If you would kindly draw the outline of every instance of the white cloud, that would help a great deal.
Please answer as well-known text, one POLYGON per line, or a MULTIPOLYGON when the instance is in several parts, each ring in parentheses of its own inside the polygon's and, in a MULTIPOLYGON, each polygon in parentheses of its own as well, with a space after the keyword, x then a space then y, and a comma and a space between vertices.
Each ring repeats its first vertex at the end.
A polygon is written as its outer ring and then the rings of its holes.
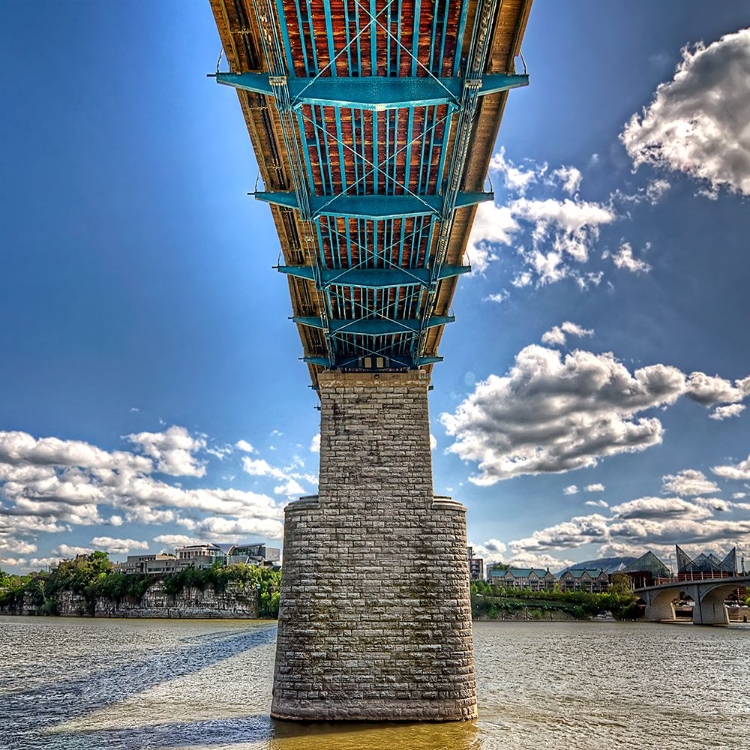
POLYGON ((526 169, 517 167, 509 160, 505 159, 505 151, 502 146, 500 151, 494 154, 491 160, 489 169, 491 173, 498 173, 503 177, 505 186, 510 190, 523 194, 531 184, 538 181, 543 176, 547 169, 547 166, 538 167, 534 165, 526 169))
POLYGON ((468 257, 472 267, 472 273, 484 273, 491 262, 499 258, 492 248, 492 244, 511 245, 513 237, 520 227, 513 217, 510 209, 506 206, 498 206, 491 202, 480 203, 477 209, 469 240, 467 251, 468 257))
POLYGON ((594 333, 593 329, 585 329, 578 325, 569 321, 564 321, 561 326, 555 326, 550 330, 543 334, 541 340, 543 344, 563 346, 566 342, 566 335, 571 335, 579 337, 592 336, 594 333))
POLYGON ((436 438, 435 437, 431 432, 429 437, 430 441, 430 447, 431 451, 434 451, 437 447, 438 443, 436 438))
POLYGON ((492 203, 481 204, 478 208, 469 241, 468 254, 474 273, 484 273, 491 262, 499 258, 496 251, 496 245, 515 246, 526 268, 512 279, 513 286, 522 287, 535 282, 538 286, 553 283, 569 277, 575 279, 583 290, 596 282, 597 274, 582 274, 570 265, 570 261, 580 264, 588 260, 590 247, 598 239, 600 227, 613 222, 617 217, 611 205, 581 200, 577 194, 581 180, 581 172, 573 166, 562 166, 546 177, 547 165, 531 165, 526 168, 519 168, 506 158, 503 149, 493 157, 491 170, 502 175, 506 186, 511 194, 507 204, 499 206, 492 203), (536 183, 543 183, 546 188, 558 193, 558 197, 526 198, 528 187, 536 183), (532 243, 528 250, 516 238, 522 232, 532 243))
POLYGON ((711 513, 708 509, 696 504, 677 497, 644 497, 613 506, 610 509, 618 519, 654 519, 687 518, 700 519, 710 517, 711 513))
MULTIPOLYGON (((73 525, 99 525, 122 526, 125 521, 151 525, 181 521, 176 510, 191 510, 232 517, 236 521, 278 531, 283 506, 268 495, 231 489, 186 488, 157 479, 150 473, 167 468, 174 473, 198 475, 202 471, 193 460, 192 451, 204 441, 203 436, 186 437, 182 428, 170 429, 162 435, 145 432, 131 438, 149 457, 123 451, 108 452, 82 442, 47 438, 36 439, 24 432, 0 432, 0 485, 7 504, 0 503, 0 540, 70 531, 73 525), (116 512, 102 515, 99 508, 111 507, 116 512)), ((309 475, 289 474, 275 470, 275 477, 287 492, 300 490, 298 479, 309 475)), ((110 550, 119 553, 131 539, 112 541, 110 550)), ((96 537, 104 548, 110 537, 96 537)), ((24 540, 23 545, 32 545, 34 541, 24 540)))
POLYGON ((684 470, 675 475, 665 475, 662 480, 664 491, 678 495, 691 497, 717 493, 720 489, 717 484, 709 480, 701 471, 695 470, 684 470))
POLYGON ((235 444, 235 448, 243 452, 250 453, 255 453, 256 451, 254 447, 248 442, 242 439, 235 444))
POLYGON ((586 506, 597 507, 605 508, 605 509, 609 508, 609 504, 605 500, 601 499, 596 501, 589 500, 584 503, 586 506))
POLYGON ((724 420, 730 418, 739 416, 746 408, 743 404, 734 403, 729 405, 721 406, 716 407, 709 416, 711 419, 718 420, 724 420))
POLYGON ((507 548, 503 542, 495 539, 491 539, 481 544, 469 544, 473 547, 475 557, 481 558, 487 561, 500 561, 507 548))
POLYGON ((724 546, 750 542, 750 520, 716 520, 712 513, 725 511, 727 504, 717 499, 701 498, 694 502, 675 497, 644 497, 617 505, 609 509, 611 515, 607 516, 597 513, 585 516, 577 516, 568 521, 533 532, 529 537, 511 541, 508 547, 520 555, 526 553, 536 554, 557 550, 575 549, 588 545, 598 545, 598 555, 642 554, 646 548, 671 552, 670 546, 674 544, 686 545, 718 542, 724 546))
POLYGON ((148 543, 141 541, 129 539, 119 539, 103 536, 93 538, 91 543, 94 547, 112 554, 119 555, 125 555, 131 550, 143 550, 148 549, 148 543))
POLYGON ((509 298, 510 294, 507 290, 503 289, 499 293, 489 294, 485 299, 485 301, 489 301, 501 304, 509 298))
POLYGON ((579 190, 582 179, 582 175, 579 169, 572 166, 562 166, 552 172, 550 176, 561 184, 563 191, 572 196, 579 190))
POLYGON ((94 550, 90 547, 72 546, 65 544, 61 544, 52 550, 52 556, 56 558, 62 558, 67 559, 74 558, 78 555, 86 555, 91 554, 94 550))
POLYGON ((564 488, 563 493, 565 495, 572 495, 577 494, 579 490, 577 486, 578 485, 571 485, 564 488))
POLYGON ((623 242, 618 251, 612 254, 612 259, 615 265, 619 269, 627 270, 632 273, 647 273, 651 271, 652 267, 644 261, 634 257, 631 245, 627 242, 623 242))
POLYGON ((596 465, 600 458, 624 453, 641 451, 662 442, 663 426, 657 417, 642 414, 656 407, 671 406, 682 394, 705 405, 742 397, 744 390, 720 378, 694 372, 688 377, 675 367, 659 364, 639 368, 632 373, 610 353, 598 354, 577 350, 563 356, 559 351, 539 346, 528 346, 517 355, 514 365, 505 377, 494 375, 476 385, 474 390, 452 413, 442 413, 441 422, 455 441, 448 449, 465 460, 479 463, 479 474, 469 478, 478 485, 490 485, 513 476, 568 471, 596 465))
POLYGON ((273 488, 276 495, 297 496, 306 494, 306 490, 297 480, 304 476, 298 473, 290 473, 280 468, 272 466, 264 459, 252 459, 248 457, 243 457, 242 462, 244 471, 252 476, 271 477, 282 483, 273 488))
POLYGON ((274 493, 278 495, 283 495, 288 497, 304 495, 306 494, 306 490, 300 484, 296 479, 289 477, 281 484, 274 487, 274 493))
POLYGON ((36 544, 20 539, 9 537, 0 537, 0 552, 9 552, 22 555, 36 552, 37 548, 36 544))
POLYGON ((319 433, 312 437, 311 443, 309 448, 310 452, 316 453, 320 453, 320 442, 321 438, 319 433))
POLYGON ((699 372, 694 372, 689 376, 687 384, 687 395, 692 399, 706 406, 711 406, 718 403, 735 403, 744 399, 750 392, 749 379, 735 380, 734 386, 729 380, 716 376, 712 376, 699 372))
POLYGON ((712 467, 712 472, 724 478, 738 480, 750 480, 750 455, 746 460, 742 461, 735 465, 723 465, 712 467))
POLYGON ((601 483, 588 484, 584 489, 587 492, 601 492, 605 491, 605 486, 601 483))
POLYGON ((702 42, 682 50, 682 59, 675 72, 673 80, 659 85, 649 106, 631 118, 620 137, 636 168, 642 164, 651 164, 682 172, 705 182, 714 193, 722 187, 741 194, 750 195, 750 130, 747 126, 750 114, 750 29, 743 29, 707 46, 702 42))
POLYGON ((196 538, 178 534, 164 534, 153 537, 154 543, 164 545, 172 550, 179 547, 199 544, 203 543, 201 540, 196 538))
POLYGON ((156 461, 158 471, 173 476, 190 476, 201 477, 205 475, 205 465, 198 462, 192 454, 196 451, 206 449, 206 441, 202 438, 193 438, 185 428, 175 425, 160 433, 143 432, 126 436, 128 440, 136 446, 138 450, 156 461))
POLYGON ((649 182, 646 191, 646 198, 651 205, 656 205, 661 199, 671 188, 671 184, 665 179, 656 179, 649 182))
POLYGON ((216 543, 237 541, 238 537, 250 537, 269 539, 283 539, 283 526, 280 521, 271 519, 239 518, 235 519, 220 517, 209 517, 194 524, 193 529, 195 535, 216 543))

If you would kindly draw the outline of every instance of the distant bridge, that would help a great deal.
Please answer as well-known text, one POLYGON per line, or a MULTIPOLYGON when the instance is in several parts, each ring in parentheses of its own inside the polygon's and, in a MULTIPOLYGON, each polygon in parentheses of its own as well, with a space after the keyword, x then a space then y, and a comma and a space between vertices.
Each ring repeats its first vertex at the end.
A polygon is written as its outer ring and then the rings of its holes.
POLYGON ((649 621, 656 622, 675 619, 673 600, 682 591, 695 602, 693 613, 693 623, 701 625, 729 625, 728 613, 724 601, 730 593, 739 587, 750 587, 750 575, 739 576, 698 580, 676 580, 653 586, 637 589, 633 592, 646 602, 645 618, 649 621))

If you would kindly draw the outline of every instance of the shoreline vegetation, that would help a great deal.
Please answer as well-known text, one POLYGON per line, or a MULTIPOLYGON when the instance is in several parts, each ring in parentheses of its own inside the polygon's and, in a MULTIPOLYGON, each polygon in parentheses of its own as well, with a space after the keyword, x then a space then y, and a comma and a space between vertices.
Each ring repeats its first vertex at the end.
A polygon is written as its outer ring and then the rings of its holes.
MULTIPOLYGON (((243 617, 275 620, 278 616, 281 581, 281 573, 262 567, 240 564, 199 569, 189 568, 178 573, 161 575, 125 574, 116 570, 105 552, 96 552, 61 562, 54 570, 19 576, 0 572, 0 614, 59 615, 121 617, 243 617)), ((610 612, 615 619, 634 620, 641 615, 636 598, 625 582, 614 581, 609 593, 567 592, 556 589, 545 591, 506 589, 481 581, 471 581, 472 618, 476 620, 556 621, 565 620, 587 620, 603 612, 610 612)))
POLYGON ((508 589, 480 581, 472 581, 470 586, 472 614, 473 620, 512 620, 533 621, 588 620, 604 612, 610 613, 616 620, 636 620, 642 616, 642 608, 637 605, 637 598, 630 589, 629 582, 614 580, 609 592, 600 594, 580 591, 561 591, 558 586, 551 590, 533 591, 529 589, 508 589))
MULTIPOLYGON (((150 593, 158 590, 160 597, 156 608, 165 609, 166 613, 152 615, 166 617, 198 617, 189 613, 191 605, 202 604, 203 594, 229 602, 241 600, 243 616, 274 620, 278 615, 281 573, 265 568, 243 564, 224 566, 218 564, 206 569, 189 568, 178 573, 161 575, 125 574, 115 570, 106 552, 94 553, 63 561, 54 570, 21 576, 0 572, 0 614, 72 615, 89 616, 149 616, 138 611, 150 593)), ((154 611, 154 605, 144 604, 144 611, 154 611)), ((205 606, 197 611, 208 611, 205 606)))

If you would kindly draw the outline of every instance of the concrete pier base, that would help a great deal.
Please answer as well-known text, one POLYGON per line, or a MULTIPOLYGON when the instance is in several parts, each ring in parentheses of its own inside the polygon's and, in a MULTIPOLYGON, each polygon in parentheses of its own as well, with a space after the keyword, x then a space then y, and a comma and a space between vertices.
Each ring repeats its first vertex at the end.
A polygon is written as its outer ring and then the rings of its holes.
POLYGON ((466 549, 465 510, 458 502, 433 496, 427 396, 428 375, 419 371, 400 374, 354 374, 330 372, 320 373, 321 419, 321 458, 319 494, 287 505, 284 547, 284 573, 280 608, 272 712, 275 718, 309 720, 399 720, 454 721, 476 717, 476 694, 466 549))

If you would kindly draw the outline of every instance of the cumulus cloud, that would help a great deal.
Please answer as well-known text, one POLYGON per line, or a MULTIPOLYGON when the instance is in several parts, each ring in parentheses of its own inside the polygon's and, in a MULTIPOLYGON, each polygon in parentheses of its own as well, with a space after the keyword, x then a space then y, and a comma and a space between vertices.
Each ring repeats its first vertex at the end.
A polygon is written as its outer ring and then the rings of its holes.
MULTIPOLYGON (((117 451, 108 452, 80 441, 67 441, 56 438, 35 438, 22 432, 0 432, 0 486, 5 503, 0 502, 0 540, 13 539, 26 549, 41 534, 66 532, 79 525, 100 525, 121 526, 125 522, 153 525, 181 521, 178 511, 193 511, 228 517, 279 533, 283 511, 281 505, 265 494, 233 489, 205 488, 187 488, 158 479, 151 474, 157 471, 174 475, 200 476, 204 470, 195 460, 193 452, 205 444, 205 436, 192 437, 179 427, 167 429, 164 433, 142 433, 127 437, 139 452, 117 451), (103 516, 99 510, 106 506, 116 511, 103 516)), ((280 471, 270 478, 277 479, 277 492, 299 491, 296 474, 280 471)), ((95 538, 94 546, 121 554, 130 539, 113 540, 103 536, 95 538)))
POLYGON ((193 438, 185 428, 175 425, 160 433, 143 432, 126 436, 127 440, 134 444, 138 450, 156 461, 158 471, 173 476, 190 476, 201 477, 205 475, 206 470, 204 464, 197 461, 193 453, 199 450, 206 449, 206 442, 204 438, 193 438))
POLYGON ((146 550, 149 546, 147 542, 129 539, 120 539, 104 536, 94 537, 91 542, 94 547, 112 554, 119 555, 125 555, 131 550, 146 550))
POLYGON ((565 495, 572 495, 577 494, 579 490, 577 486, 578 485, 571 485, 564 488, 563 493, 565 495))
POLYGON ((65 544, 61 544, 52 550, 52 555, 56 558, 65 558, 63 559, 73 558, 79 555, 87 555, 92 553, 94 549, 90 547, 72 546, 65 544))
POLYGON ((36 544, 20 539, 9 537, 0 537, 0 552, 5 553, 11 553, 24 555, 36 552, 37 548, 36 544))
POLYGON ((588 484, 584 489, 587 492, 601 492, 605 491, 605 486, 601 483, 588 484))
POLYGON ((321 438, 319 433, 312 437, 311 443, 309 448, 310 452, 316 453, 320 453, 320 442, 321 438))
POLYGON ((586 329, 576 324, 569 321, 565 321, 559 326, 555 326, 550 330, 544 333, 541 339, 543 344, 563 346, 566 342, 566 335, 570 335, 580 337, 592 336, 594 333, 593 329, 586 329))
POLYGON ((586 506, 606 508, 609 508, 609 504, 605 500, 601 499, 600 500, 594 501, 589 500, 584 503, 586 506))
POLYGON ((507 548, 503 542, 495 539, 491 539, 481 544, 471 544, 474 550, 474 555, 487 561, 492 561, 496 562, 500 561, 507 548))
POLYGON ((298 480, 306 475, 302 475, 297 472, 291 472, 271 465, 264 459, 252 459, 246 456, 242 460, 243 470, 252 476, 271 477, 282 483, 274 487, 274 493, 279 495, 292 496, 304 495, 306 491, 298 480))
POLYGON ((485 301, 489 301, 501 304, 509 298, 510 294, 508 291, 503 289, 498 293, 489 294, 485 299, 485 301))
POLYGON ((498 206, 491 202, 486 202, 479 205, 476 212, 467 250, 469 260, 472 267, 472 273, 484 273, 488 268, 490 263, 499 258, 491 246, 497 244, 509 246, 513 241, 513 236, 521 228, 513 217, 510 209, 506 206, 498 206))
POLYGON ((638 499, 612 506, 610 510, 615 514, 618 519, 659 519, 682 518, 693 518, 698 519, 710 517, 711 513, 708 509, 697 504, 689 502, 677 497, 643 497, 638 499))
POLYGON ((478 207, 469 241, 468 254, 474 272, 484 273, 491 262, 498 259, 496 246, 515 246, 525 268, 511 280, 515 287, 551 284, 566 278, 574 278, 582 289, 599 282, 598 274, 583 273, 570 264, 584 264, 589 258, 590 249, 599 236, 600 228, 615 221, 617 214, 610 204, 581 200, 578 195, 581 179, 581 172, 573 166, 563 166, 547 174, 547 165, 530 164, 526 167, 515 166, 501 150, 492 160, 491 170, 501 176, 510 198, 504 206, 486 202, 478 207), (530 186, 538 183, 557 194, 549 197, 530 198, 525 195, 530 186), (526 238, 523 243, 518 242, 520 237, 526 238))
POLYGON ((750 480, 750 455, 746 460, 742 461, 735 465, 721 465, 712 467, 712 472, 724 478, 738 480, 750 480))
POLYGON ((687 384, 687 395, 692 399, 705 406, 710 406, 719 403, 733 404, 742 400, 750 393, 750 377, 742 380, 736 380, 734 384, 729 380, 716 376, 712 376, 699 372, 694 372, 689 376, 687 384))
POLYGON ((743 29, 707 46, 702 42, 682 50, 682 59, 671 81, 658 85, 653 101, 639 114, 634 114, 625 127, 620 137, 636 168, 643 164, 650 164, 685 173, 706 183, 714 193, 722 187, 741 194, 750 195, 750 129, 746 126, 750 119, 750 29, 743 29))
POLYGON ((695 470, 684 470, 675 475, 665 475, 662 480, 664 491, 678 495, 691 497, 718 493, 720 489, 717 484, 708 479, 701 471, 695 470))
POLYGON ((157 544, 161 544, 173 549, 180 547, 204 543, 199 539, 185 535, 177 534, 162 534, 154 537, 153 541, 157 544))
POLYGON ((571 196, 578 192, 582 179, 582 174, 576 167, 570 166, 562 166, 551 173, 552 180, 558 181, 563 191, 571 196))
POLYGON ((634 414, 654 406, 674 402, 684 388, 684 377, 676 369, 658 365, 639 370, 633 375, 610 354, 596 355, 578 350, 562 358, 559 352, 531 345, 517 355, 515 365, 506 377, 491 376, 477 385, 474 392, 451 414, 440 415, 446 431, 457 440, 449 449, 465 460, 478 461, 481 473, 470 480, 484 486, 516 475, 564 471, 596 465, 598 457, 642 449, 661 442, 662 426, 656 418, 633 419, 634 414))
POLYGON ((595 466, 602 457, 641 451, 662 442, 663 427, 658 418, 643 413, 658 407, 669 407, 681 396, 686 395, 704 405, 741 398, 745 389, 699 372, 687 376, 675 367, 661 364, 650 365, 631 372, 610 353, 599 354, 578 350, 563 356, 559 351, 535 345, 524 348, 516 357, 514 365, 506 376, 491 375, 484 381, 477 383, 474 390, 452 413, 443 413, 440 419, 447 432, 456 441, 447 449, 467 461, 478 462, 479 473, 469 480, 480 485, 491 485, 501 480, 525 474, 554 473, 595 466))
POLYGON ((191 525, 191 532, 203 539, 216 543, 236 541, 238 537, 247 536, 275 539, 283 539, 283 526, 280 521, 273 519, 245 518, 230 518, 213 516, 204 519, 191 525))
POLYGON ((713 512, 725 510, 721 501, 711 498, 701 498, 691 501, 676 497, 643 497, 616 505, 609 509, 610 516, 600 513, 574 517, 568 521, 535 531, 528 537, 511 541, 508 548, 519 555, 545 553, 557 550, 575 549, 588 545, 597 545, 599 555, 641 555, 645 549, 670 551, 669 547, 676 543, 681 545, 720 543, 726 546, 729 539, 738 544, 750 542, 750 520, 715 519, 713 512))
POLYGON ((503 179, 506 189, 523 194, 530 185, 536 182, 544 175, 547 170, 547 164, 540 167, 536 165, 532 165, 526 168, 517 166, 505 157, 505 150, 502 146, 500 151, 494 154, 490 163, 490 174, 495 173, 500 175, 503 179))
POLYGON ((736 403, 728 405, 716 407, 709 416, 712 419, 721 421, 730 418, 739 416, 745 409, 745 405, 736 403))
POLYGON ((617 252, 613 253, 611 257, 616 267, 633 273, 647 273, 651 271, 652 267, 644 261, 634 257, 631 245, 627 242, 623 242, 617 252))
POLYGON ((235 444, 235 448, 243 452, 250 453, 255 453, 256 451, 254 447, 248 442, 242 439, 235 444))

